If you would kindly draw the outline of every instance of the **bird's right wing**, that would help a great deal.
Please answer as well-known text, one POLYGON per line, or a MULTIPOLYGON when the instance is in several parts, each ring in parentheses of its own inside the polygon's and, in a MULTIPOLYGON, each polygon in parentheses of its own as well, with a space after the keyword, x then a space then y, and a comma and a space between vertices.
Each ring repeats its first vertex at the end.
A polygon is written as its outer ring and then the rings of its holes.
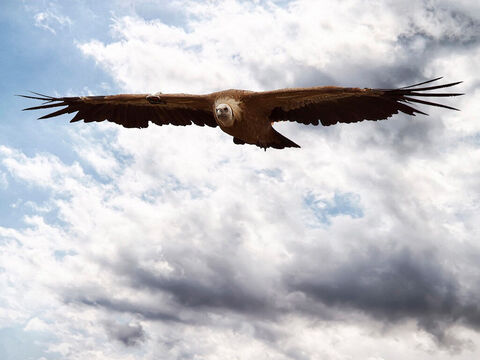
POLYGON ((66 114, 76 113, 71 122, 83 120, 85 122, 100 122, 106 120, 113 122, 128 128, 143 128, 148 127, 150 121, 158 125, 170 124, 183 126, 193 124, 201 126, 207 125, 213 127, 217 126, 212 109, 212 101, 208 95, 170 94, 157 94, 153 95, 141 94, 132 94, 101 96, 69 97, 53 97, 35 93, 35 96, 21 95, 22 97, 44 101, 42 105, 27 108, 23 110, 34 110, 64 107, 39 118, 44 119, 66 114))
POLYGON ((438 93, 429 91, 455 86, 461 82, 425 87, 420 86, 441 79, 438 78, 407 87, 395 89, 381 89, 333 87, 292 88, 248 94, 244 101, 250 106, 254 106, 261 110, 272 122, 281 121, 293 121, 305 124, 322 125, 326 126, 338 123, 350 123, 365 120, 379 120, 386 119, 399 112, 411 115, 417 113, 426 114, 411 105, 415 103, 457 110, 449 106, 425 100, 434 97, 446 97, 464 95, 459 93, 438 93))

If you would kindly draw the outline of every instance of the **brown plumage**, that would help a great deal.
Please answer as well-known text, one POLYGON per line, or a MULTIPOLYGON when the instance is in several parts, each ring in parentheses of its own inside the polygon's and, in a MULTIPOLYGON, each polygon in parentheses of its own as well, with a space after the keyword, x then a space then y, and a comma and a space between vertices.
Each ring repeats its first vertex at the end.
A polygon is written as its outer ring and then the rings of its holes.
POLYGON ((150 122, 160 125, 180 125, 219 126, 223 131, 232 136, 235 144, 253 144, 265 149, 269 147, 280 149, 299 146, 273 129, 272 124, 279 121, 293 121, 306 124, 329 126, 338 123, 350 123, 365 120, 379 120, 386 119, 399 112, 415 116, 416 113, 426 114, 410 105, 413 103, 459 110, 452 107, 424 100, 421 98, 457 96, 461 93, 433 93, 429 91, 453 86, 462 82, 457 82, 440 85, 423 87, 421 86, 441 79, 438 78, 410 86, 396 89, 369 89, 334 87, 293 88, 262 92, 255 92, 240 90, 227 90, 204 95, 174 94, 134 94, 103 96, 69 97, 53 97, 35 93, 35 96, 20 95, 27 98, 46 101, 42 105, 28 108, 23 110, 33 110, 63 107, 39 119, 44 119, 65 114, 77 113, 70 121, 98 122, 106 120, 114 122, 128 128, 147 128, 150 122))

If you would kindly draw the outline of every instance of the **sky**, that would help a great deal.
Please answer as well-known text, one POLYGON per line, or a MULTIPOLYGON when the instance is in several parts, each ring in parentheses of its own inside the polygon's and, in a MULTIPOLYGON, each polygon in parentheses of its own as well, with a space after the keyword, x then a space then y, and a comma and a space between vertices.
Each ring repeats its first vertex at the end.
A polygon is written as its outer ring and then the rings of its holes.
POLYGON ((480 3, 475 0, 368 0, 196 1, 110 0, 2 0, 0 16, 0 358, 5 360, 104 359, 222 359, 339 360, 480 359, 480 120, 480 3), (387 121, 317 127, 291 123, 276 123, 275 128, 303 148, 265 151, 256 147, 235 145, 219 128, 151 126, 146 129, 125 129, 110 123, 68 123, 69 116, 37 121, 45 113, 21 112, 36 102, 13 95, 32 91, 57 96, 96 95, 123 93, 179 92, 200 94, 231 88, 255 90, 327 85, 384 88, 405 86, 440 76, 447 82, 464 81, 455 90, 467 94, 444 102, 462 111, 419 107, 430 116, 397 115, 387 121))

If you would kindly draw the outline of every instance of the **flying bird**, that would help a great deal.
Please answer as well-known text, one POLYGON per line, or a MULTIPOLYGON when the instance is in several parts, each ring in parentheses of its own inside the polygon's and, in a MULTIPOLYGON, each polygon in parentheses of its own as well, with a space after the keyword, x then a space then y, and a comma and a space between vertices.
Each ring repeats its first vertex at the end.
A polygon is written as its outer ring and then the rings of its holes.
POLYGON ((260 92, 230 89, 205 95, 179 94, 127 94, 102 96, 54 97, 33 93, 35 96, 19 95, 23 97, 45 101, 42 105, 27 108, 23 110, 49 109, 58 107, 62 108, 38 119, 44 119, 66 114, 77 113, 70 121, 99 122, 106 120, 119 124, 127 128, 147 128, 150 122, 159 125, 192 125, 218 127, 226 133, 232 136, 234 144, 252 144, 264 149, 271 148, 301 147, 275 130, 272 125, 280 121, 290 121, 306 124, 330 126, 339 123, 352 123, 367 120, 384 120, 400 112, 413 116, 417 113, 427 115, 423 112, 412 107, 412 103, 459 110, 449 106, 424 100, 430 97, 446 97, 464 95, 459 93, 438 93, 430 91, 454 86, 462 82, 457 82, 425 87, 422 85, 438 81, 441 77, 413 85, 395 89, 380 89, 337 87, 330 86, 303 88, 291 88, 260 92))

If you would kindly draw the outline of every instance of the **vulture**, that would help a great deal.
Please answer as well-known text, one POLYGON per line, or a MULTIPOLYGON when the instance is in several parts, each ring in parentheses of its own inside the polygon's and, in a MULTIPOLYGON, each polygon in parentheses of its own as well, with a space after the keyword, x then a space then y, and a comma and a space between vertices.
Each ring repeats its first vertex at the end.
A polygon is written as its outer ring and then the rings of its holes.
POLYGON ((457 110, 456 108, 425 100, 431 97, 447 97, 464 95, 459 93, 430 91, 454 86, 462 82, 423 86, 441 79, 441 77, 413 85, 394 89, 381 89, 326 86, 322 87, 292 88, 259 92, 231 89, 204 95, 155 93, 151 94, 126 94, 101 96, 55 97, 35 93, 20 96, 45 102, 41 105, 27 108, 23 110, 61 108, 38 119, 44 119, 66 114, 76 113, 70 121, 99 122, 107 120, 129 128, 147 128, 150 122, 159 125, 192 125, 218 127, 224 132, 232 136, 234 144, 252 144, 264 149, 270 148, 281 149, 300 146, 275 130, 272 125, 280 121, 289 121, 307 124, 328 126, 340 123, 352 123, 367 120, 384 120, 400 112, 413 116, 417 113, 427 115, 411 105, 419 104, 457 110))

